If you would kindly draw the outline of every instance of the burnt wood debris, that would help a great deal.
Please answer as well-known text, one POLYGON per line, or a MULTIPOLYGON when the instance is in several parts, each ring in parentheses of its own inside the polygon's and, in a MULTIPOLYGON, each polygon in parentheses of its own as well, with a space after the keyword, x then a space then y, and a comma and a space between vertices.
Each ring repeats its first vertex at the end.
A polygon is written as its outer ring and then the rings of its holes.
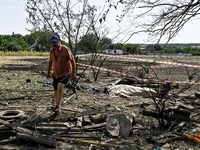
MULTIPOLYGON (((200 107, 200 97, 199 86, 191 92, 187 93, 182 92, 188 87, 184 85, 173 83, 146 82, 132 78, 119 76, 115 76, 106 72, 101 72, 99 79, 94 83, 91 78, 86 76, 91 75, 91 70, 84 72, 77 75, 81 77, 78 83, 74 84, 70 83, 66 85, 61 107, 63 113, 60 115, 54 115, 54 104, 52 82, 40 80, 36 80, 32 77, 36 76, 39 78, 44 76, 45 72, 31 72, 27 77, 19 80, 27 87, 33 85, 37 85, 44 89, 32 89, 19 88, 12 92, 9 88, 0 90, 0 149, 88 149, 92 150, 99 149, 135 149, 142 150, 159 148, 163 150, 178 149, 176 148, 184 149, 186 145, 188 148, 199 149, 200 115, 199 111, 200 107)), ((12 76, 3 75, 2 69, 0 76, 10 83, 14 85, 14 77, 18 81, 20 77, 19 72, 12 76)), ((77 69, 83 70, 83 66, 77 69)), ((116 68, 121 66, 114 65, 116 68)), ((44 62, 46 66, 46 59, 44 62)), ((39 65, 39 71, 41 70, 39 65)))
MULTIPOLYGON (((77 143, 95 145, 101 147, 117 148, 119 145, 112 142, 106 142, 104 137, 119 138, 125 138, 132 137, 137 130, 146 130, 138 127, 135 120, 136 116, 132 114, 124 115, 126 114, 113 114, 106 109, 110 106, 105 106, 105 107, 83 111, 79 111, 75 109, 68 109, 62 106, 62 110, 68 112, 61 115, 55 115, 53 112, 54 107, 45 107, 39 111, 37 111, 28 116, 26 112, 21 111, 16 107, 7 107, 8 110, 0 112, 0 125, 1 140, 0 144, 3 145, 11 141, 10 137, 15 136, 20 142, 36 143, 45 147, 56 148, 65 147, 69 141, 77 143), (15 110, 11 109, 15 108, 15 110)), ((163 134, 157 136, 153 135, 145 138, 148 142, 161 145, 172 140, 179 140, 185 137, 191 141, 198 142, 197 137, 191 136, 180 132, 188 123, 193 122, 199 123, 199 120, 192 120, 190 111, 195 108, 191 105, 187 105, 180 102, 169 102, 174 104, 172 108, 165 106, 168 93, 171 88, 177 88, 177 85, 162 85, 163 89, 161 90, 168 90, 158 94, 154 99, 155 105, 153 105, 142 103, 138 105, 142 108, 142 115, 154 118, 158 121, 158 128, 154 127, 150 127, 150 129, 165 131, 163 134)), ((133 85, 144 87, 160 87, 162 86, 156 83, 148 84, 139 82, 129 78, 124 78, 114 83, 115 84, 125 84, 130 83, 133 85)), ((103 93, 109 96, 108 88, 89 87, 82 85, 77 86, 77 90, 83 89, 87 90, 89 89, 95 93, 103 93)), ((193 95, 187 96, 192 100, 194 104, 200 105, 199 98, 200 93, 198 91, 193 95)), ((25 99, 23 97, 16 98, 9 98, 8 101, 19 100, 25 99)), ((65 102, 77 95, 73 93, 65 102)), ((181 94, 178 98, 187 97, 181 94)), ((128 107, 132 107, 130 104, 128 107)), ((194 116, 199 114, 193 114, 194 116)))

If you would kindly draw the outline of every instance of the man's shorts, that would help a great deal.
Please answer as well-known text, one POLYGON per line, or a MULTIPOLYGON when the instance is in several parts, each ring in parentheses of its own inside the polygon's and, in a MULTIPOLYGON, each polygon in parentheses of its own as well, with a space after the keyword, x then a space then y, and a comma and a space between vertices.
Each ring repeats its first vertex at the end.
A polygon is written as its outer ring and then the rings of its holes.
POLYGON ((67 76, 63 76, 59 78, 56 79, 53 75, 53 84, 54 90, 57 90, 57 87, 58 83, 67 84, 67 82, 68 82, 71 75, 65 75, 67 76))

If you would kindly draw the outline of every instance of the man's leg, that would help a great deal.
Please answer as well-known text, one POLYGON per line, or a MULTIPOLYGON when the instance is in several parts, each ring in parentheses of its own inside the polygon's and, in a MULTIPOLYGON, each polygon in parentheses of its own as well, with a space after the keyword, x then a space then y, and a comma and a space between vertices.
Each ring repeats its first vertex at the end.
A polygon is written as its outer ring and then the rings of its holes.
POLYGON ((54 90, 54 94, 55 104, 57 104, 57 90, 54 90))
POLYGON ((61 105, 61 100, 63 96, 64 88, 65 85, 62 83, 58 83, 57 88, 56 97, 57 95, 56 101, 56 105, 59 106, 61 105))
POLYGON ((64 88, 64 84, 60 83, 58 83, 57 88, 57 90, 54 90, 54 93, 56 105, 56 112, 57 114, 61 114, 62 112, 61 111, 60 104, 61 106, 61 101, 63 94, 64 88))

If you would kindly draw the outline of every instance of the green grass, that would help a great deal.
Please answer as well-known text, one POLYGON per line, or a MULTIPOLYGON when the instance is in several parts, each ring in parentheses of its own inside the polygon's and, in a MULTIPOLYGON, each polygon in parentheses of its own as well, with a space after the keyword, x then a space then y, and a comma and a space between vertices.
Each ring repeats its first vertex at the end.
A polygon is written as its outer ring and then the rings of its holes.
POLYGON ((26 51, 12 52, 9 51, 5 52, 0 51, 0 56, 49 56, 49 52, 32 52, 26 51))

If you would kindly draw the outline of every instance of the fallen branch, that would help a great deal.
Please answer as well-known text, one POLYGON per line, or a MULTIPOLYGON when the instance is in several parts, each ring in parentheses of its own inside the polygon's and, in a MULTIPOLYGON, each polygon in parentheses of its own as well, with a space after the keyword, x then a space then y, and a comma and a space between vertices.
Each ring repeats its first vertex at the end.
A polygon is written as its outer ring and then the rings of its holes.
POLYGON ((16 100, 25 99, 27 97, 24 96, 20 96, 22 97, 12 97, 5 99, 0 99, 1 100, 6 100, 4 101, 11 100, 16 100))
POLYGON ((6 125, 5 126, 10 128, 18 132, 17 135, 20 139, 29 140, 30 140, 40 143, 40 144, 44 144, 50 146, 56 147, 62 143, 56 142, 58 141, 54 141, 51 139, 47 139, 47 138, 40 135, 41 134, 36 134, 35 132, 25 128, 19 126, 19 124, 11 124, 7 121, 5 121, 1 119, 0 120, 0 124, 6 125))
POLYGON ((64 127, 57 127, 43 126, 37 126, 36 128, 37 130, 50 131, 55 132, 59 131, 68 132, 80 132, 80 129, 77 127, 72 128, 64 127))
POLYGON ((28 141, 33 141, 38 143, 43 144, 48 146, 57 147, 61 145, 61 143, 51 139, 46 139, 48 138, 41 137, 37 135, 32 135, 21 133, 17 133, 17 137, 20 139, 28 141))
POLYGON ((76 96, 76 93, 73 94, 62 103, 65 103, 71 99, 75 96, 76 96))
POLYGON ((102 138, 94 134, 84 134, 76 133, 72 133, 70 134, 64 134, 58 135, 64 137, 77 138, 86 138, 99 139, 99 140, 102 138))
POLYGON ((106 123, 107 122, 105 122, 101 123, 92 125, 85 126, 80 129, 84 130, 95 129, 96 128, 105 127, 106 123))
POLYGON ((107 143, 100 141, 85 140, 79 139, 70 138, 62 137, 52 137, 58 140, 68 141, 72 141, 81 143, 85 143, 97 145, 102 146, 115 147, 115 145, 107 143))

